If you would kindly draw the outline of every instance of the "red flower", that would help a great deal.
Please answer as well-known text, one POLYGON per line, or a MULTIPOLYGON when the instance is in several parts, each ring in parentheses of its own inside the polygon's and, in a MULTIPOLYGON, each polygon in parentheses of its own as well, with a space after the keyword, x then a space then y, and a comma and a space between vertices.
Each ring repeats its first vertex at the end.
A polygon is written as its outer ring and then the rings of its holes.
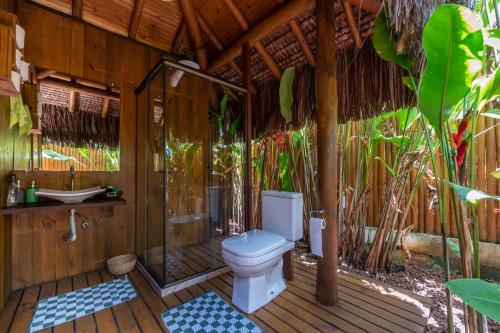
POLYGON ((466 119, 462 119, 458 127, 458 131, 457 133, 452 135, 453 140, 456 145, 460 145, 463 139, 463 135, 465 131, 467 128, 468 124, 466 119))
POLYGON ((456 159, 457 167, 460 168, 464 161, 464 158, 468 143, 466 140, 465 142, 461 142, 457 149, 457 154, 456 159))

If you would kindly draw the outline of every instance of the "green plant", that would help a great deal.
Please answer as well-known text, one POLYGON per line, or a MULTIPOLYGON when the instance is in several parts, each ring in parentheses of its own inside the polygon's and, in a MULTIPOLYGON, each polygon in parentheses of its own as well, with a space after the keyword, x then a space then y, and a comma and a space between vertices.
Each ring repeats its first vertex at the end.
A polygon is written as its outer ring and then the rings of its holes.
MULTIPOLYGON (((488 22, 481 21, 481 16, 462 6, 449 4, 437 7, 424 28, 423 45, 427 62, 419 83, 417 83, 408 67, 398 59, 394 58, 395 46, 386 29, 375 29, 374 40, 385 40, 386 43, 373 43, 382 58, 398 63, 409 72, 409 76, 405 78, 407 85, 416 92, 418 109, 425 117, 421 118, 427 144, 431 152, 433 145, 437 142, 444 161, 442 170, 438 170, 435 153, 430 154, 433 175, 437 192, 442 235, 445 281, 449 280, 448 244, 445 225, 446 223, 445 210, 450 201, 454 215, 454 221, 457 227, 460 255, 464 278, 480 277, 479 232, 475 206, 469 204, 460 199, 466 192, 465 199, 477 200, 492 197, 475 190, 465 191, 466 183, 473 189, 475 177, 473 164, 475 160, 474 141, 476 134, 476 120, 490 100, 498 96, 497 65, 496 57, 492 61, 488 55, 496 56, 497 50, 489 47, 497 45, 495 38, 499 32, 488 28, 488 22), (444 188, 445 184, 449 184, 451 188, 449 201, 444 188), (469 230, 468 221, 469 217, 473 225, 472 231, 469 230), (469 153, 469 164, 465 157, 469 153)), ((469 306, 466 318, 469 331, 474 332, 483 328, 484 322, 480 316, 477 321, 473 308, 469 306)), ((447 288, 448 331, 453 332, 451 296, 447 288)), ((482 1, 478 8, 481 9, 484 4, 488 9, 489 1, 482 1)), ((494 295, 500 298, 500 292, 494 295)))

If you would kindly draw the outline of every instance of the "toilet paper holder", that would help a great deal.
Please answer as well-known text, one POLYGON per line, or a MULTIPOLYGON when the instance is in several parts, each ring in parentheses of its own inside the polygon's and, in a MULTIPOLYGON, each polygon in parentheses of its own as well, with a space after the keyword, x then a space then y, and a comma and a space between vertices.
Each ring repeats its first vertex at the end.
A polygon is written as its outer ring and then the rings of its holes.
POLYGON ((320 218, 323 213, 324 215, 325 211, 324 209, 319 209, 317 210, 311 210, 310 213, 310 218, 320 218))

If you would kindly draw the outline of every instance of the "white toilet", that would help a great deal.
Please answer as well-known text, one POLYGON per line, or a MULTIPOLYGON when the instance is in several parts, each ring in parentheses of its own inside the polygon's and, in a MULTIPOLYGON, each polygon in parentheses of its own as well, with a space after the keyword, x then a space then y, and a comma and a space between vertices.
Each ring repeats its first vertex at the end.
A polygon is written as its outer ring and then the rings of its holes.
POLYGON ((232 302, 243 311, 247 313, 252 313, 269 302, 286 288, 282 271, 283 263, 282 254, 294 248, 294 241, 301 239, 303 235, 303 197, 302 193, 270 191, 262 191, 262 230, 253 230, 225 239, 222 243, 222 254, 226 263, 234 273, 234 280, 232 302))

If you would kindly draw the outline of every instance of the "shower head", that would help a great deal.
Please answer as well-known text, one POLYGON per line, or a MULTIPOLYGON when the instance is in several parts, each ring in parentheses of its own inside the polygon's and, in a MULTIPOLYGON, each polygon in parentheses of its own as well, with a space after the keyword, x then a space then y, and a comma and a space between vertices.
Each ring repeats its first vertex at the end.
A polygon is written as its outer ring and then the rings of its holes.
MULTIPOLYGON (((184 73, 184 71, 180 70, 176 70, 171 74, 170 78, 170 82, 171 86, 175 88, 177 86, 181 79, 184 73)), ((179 63, 184 65, 195 69, 197 70, 201 67, 196 62, 189 60, 180 60, 179 63)))

